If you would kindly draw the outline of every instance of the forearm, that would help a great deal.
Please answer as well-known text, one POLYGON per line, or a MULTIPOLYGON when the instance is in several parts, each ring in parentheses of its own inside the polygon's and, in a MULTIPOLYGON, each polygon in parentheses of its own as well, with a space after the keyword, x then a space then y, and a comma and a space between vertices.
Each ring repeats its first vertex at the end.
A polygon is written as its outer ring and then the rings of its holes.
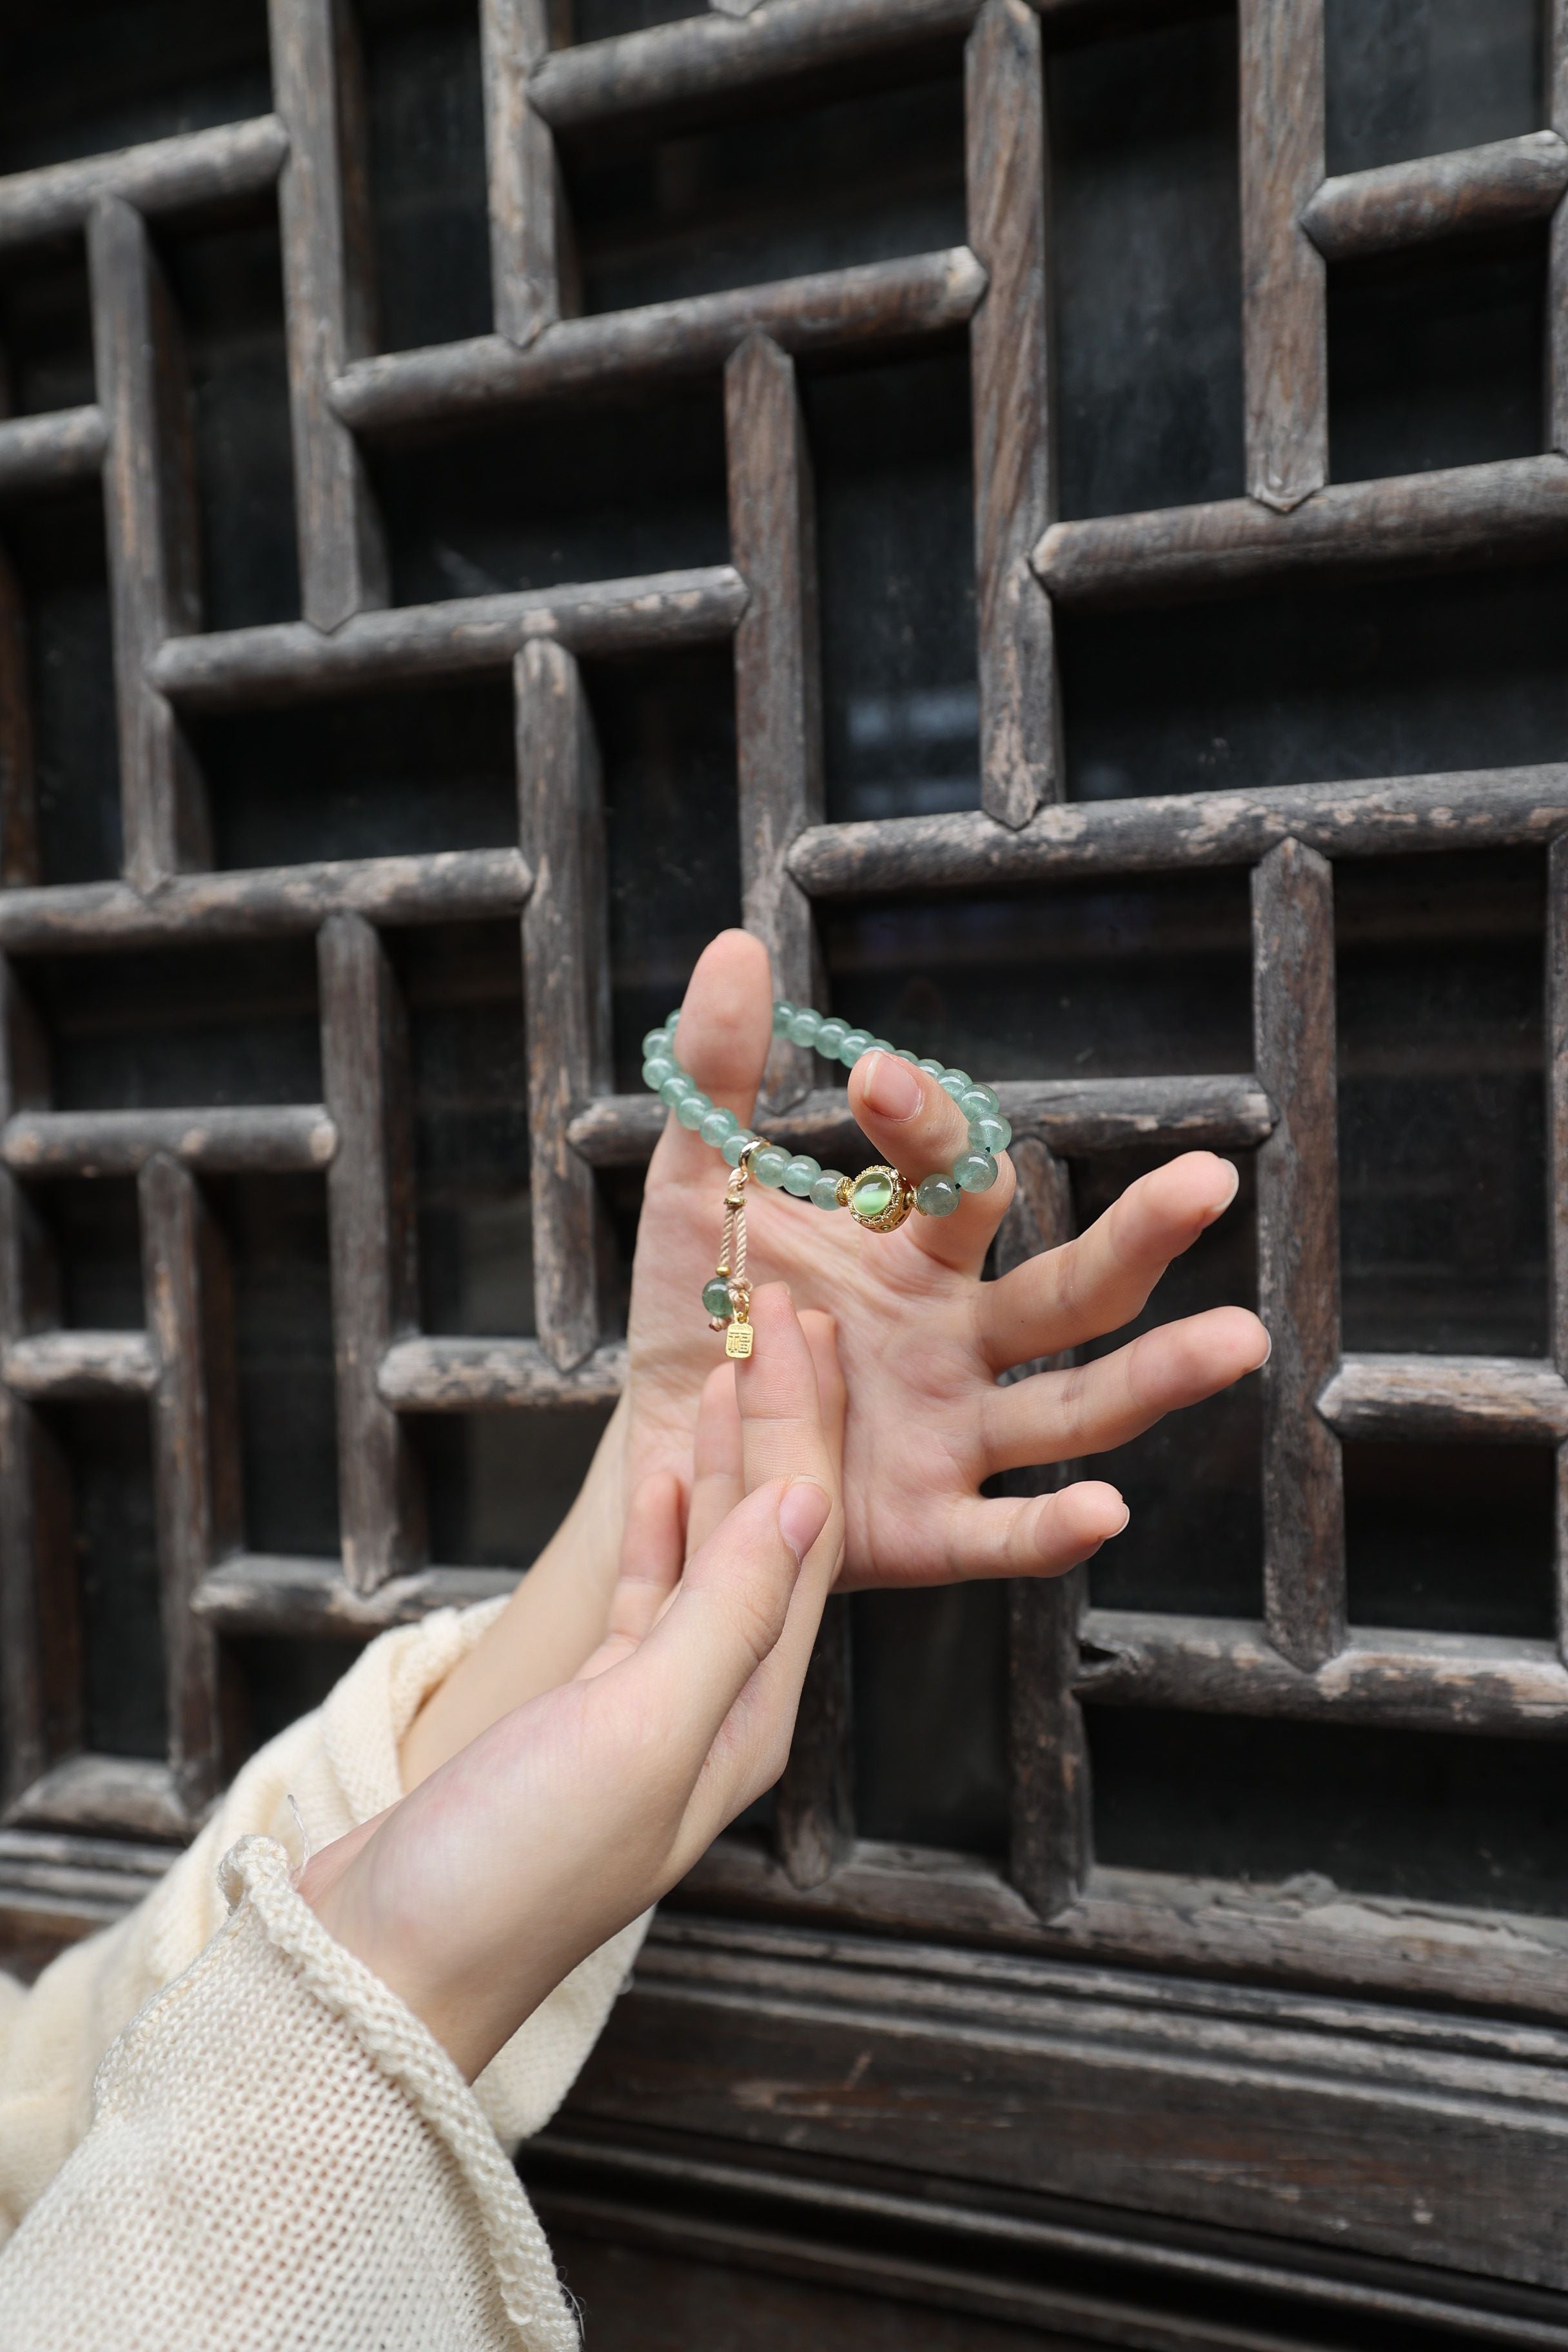
POLYGON ((400 1757, 405 1790, 415 1787, 510 1711, 574 1676, 603 1637, 616 1574, 624 1509, 624 1461, 627 1409, 624 1396, 608 1423, 579 1495, 554 1536, 521 1580, 506 1609, 479 1642, 430 1696, 403 1739, 400 1757))

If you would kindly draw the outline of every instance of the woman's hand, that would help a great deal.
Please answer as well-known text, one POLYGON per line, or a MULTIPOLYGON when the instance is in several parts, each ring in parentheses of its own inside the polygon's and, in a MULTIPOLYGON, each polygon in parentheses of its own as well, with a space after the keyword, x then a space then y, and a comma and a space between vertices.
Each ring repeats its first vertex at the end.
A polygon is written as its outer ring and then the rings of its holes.
POLYGON ((798 1322, 784 1289, 759 1290, 752 1308, 760 1345, 751 1362, 715 1370, 705 1385, 691 1481, 656 1470, 633 1494, 605 1639, 575 1678, 504 1716, 392 1809, 313 1857, 300 1887, 334 1937, 402 1997, 472 2080, 571 1969, 673 1886, 722 1828, 778 1778, 785 1760, 811 1646, 843 1549, 840 1467, 844 1402, 830 1321, 818 1315, 798 1322))
MULTIPOLYGON (((849 1397, 844 1464, 847 1519, 843 1583, 917 1586, 963 1579, 1058 1572, 1088 1556, 1126 1523, 1127 1508, 1114 1486, 1090 1480, 1032 1499, 982 1499, 980 1483, 1001 1470, 1080 1458, 1123 1444, 1168 1412, 1217 1392, 1265 1361, 1268 1341, 1258 1317, 1240 1307, 1218 1308, 1149 1332, 1097 1361, 997 1386, 1000 1372, 1108 1335, 1137 1316, 1167 1265, 1228 1206, 1237 1186, 1235 1168, 1208 1152, 1191 1152, 1142 1178, 1084 1234, 988 1285, 978 1277, 1015 1184, 1005 1153, 997 1183, 940 1222, 916 1214, 892 1236, 874 1235, 795 1199, 747 1187, 751 1266, 760 1280, 784 1279, 797 1302, 832 1311, 849 1397)), ((670 1118, 650 1165, 639 1229, 630 1322, 629 1467, 632 1479, 686 1457, 698 1391, 713 1351, 698 1294, 714 1266, 724 1168, 719 1155, 670 1118)), ((733 930, 716 939, 698 963, 682 1008, 676 1047, 681 1064, 712 1098, 749 1122, 771 1040, 772 994, 767 954, 750 935, 733 930)), ((863 1058, 849 1078, 850 1108, 880 1154, 913 1177, 950 1166, 968 1138, 963 1114, 930 1076, 881 1054, 863 1058)))

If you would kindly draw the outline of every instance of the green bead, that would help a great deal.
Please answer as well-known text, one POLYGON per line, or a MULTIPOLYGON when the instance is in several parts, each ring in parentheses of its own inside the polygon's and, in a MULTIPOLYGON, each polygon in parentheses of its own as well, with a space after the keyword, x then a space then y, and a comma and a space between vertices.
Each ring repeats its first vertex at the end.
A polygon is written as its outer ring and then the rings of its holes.
POLYGON ((656 1091, 670 1077, 677 1075, 677 1065, 667 1053, 649 1057, 643 1065, 642 1075, 645 1084, 656 1091))
POLYGON ((873 1220, 886 1213, 893 1201, 893 1185, 888 1176, 878 1169, 864 1171, 855 1181, 851 1195, 851 1208, 861 1219, 873 1220))
POLYGON ((952 1213, 960 1204, 961 1195, 959 1188, 949 1175, 934 1173, 923 1179, 916 1189, 916 1207, 928 1216, 942 1217, 952 1213))
POLYGON ((665 1025, 670 1043, 671 1050, 673 1051, 679 1024, 680 1017, 680 1010, 679 1007, 667 1017, 665 1025))
POLYGON ((837 1187, 843 1180, 841 1171, 835 1170, 825 1170, 811 1183, 809 1197, 816 1205, 826 1210, 835 1210, 842 1205, 837 1197, 837 1187))
POLYGON ((746 1128, 737 1127, 721 1144, 721 1154, 726 1163, 732 1168, 737 1167, 747 1147, 759 1139, 753 1131, 746 1128))
POLYGON ((694 1082, 678 1068, 673 1075, 662 1081, 658 1090, 661 1098, 667 1106, 674 1109, 688 1096, 695 1092, 694 1082))
POLYGON ((765 1188, 775 1189, 782 1185, 785 1171, 790 1163, 791 1155, 779 1147, 769 1145, 755 1153, 750 1163, 753 1174, 765 1188))
POLYGON ((919 1059, 910 1049, 897 1049, 896 1057, 916 1066, 919 1066, 919 1059))
POLYGON ((816 1051, 826 1058, 837 1059, 845 1037, 848 1034, 849 1024, 841 1019, 831 1017, 821 1021, 815 1041, 816 1051))
POLYGON ((814 1046, 822 1021, 822 1016, 813 1009, 804 1008, 796 1012, 789 1025, 788 1035, 793 1043, 800 1046, 814 1046))
POLYGON ((788 1034, 790 1025, 797 1009, 786 1000, 775 1001, 773 1009, 772 1028, 773 1035, 782 1036, 788 1034))
POLYGON ((695 1087, 676 1105, 676 1114, 680 1126, 693 1131, 700 1128, 704 1118, 713 1108, 710 1097, 695 1087))
POLYGON ((940 1079, 943 1073, 945 1066, 940 1060, 929 1057, 921 1057, 917 1066, 923 1071, 940 1079))
POLYGON ((701 1121, 698 1131, 703 1143, 716 1148, 721 1145, 739 1125, 734 1113, 720 1107, 713 1107, 701 1121))
POLYGON ((726 1281, 716 1276, 704 1284, 701 1294, 702 1305, 710 1316, 728 1320, 732 1318, 734 1309, 726 1281))
POLYGON ((879 1036, 872 1039, 871 1049, 882 1052, 893 1056, 896 1051, 890 1041, 883 1037, 879 1036))
POLYGON ((870 1033, 863 1029, 851 1029, 846 1035, 839 1049, 838 1058, 846 1067, 852 1068, 858 1060, 871 1046, 873 1041, 870 1033))
POLYGON ((972 1121, 984 1115, 994 1115, 1000 1110, 999 1097, 994 1089, 986 1086, 976 1084, 968 1087, 959 1098, 959 1106, 967 1119, 972 1121))
POLYGON ((972 1150, 960 1155, 952 1171, 953 1181, 964 1192, 976 1192, 986 1191, 995 1182, 998 1171, 996 1160, 989 1152, 972 1150))
POLYGON ((970 1088, 973 1083, 968 1075, 957 1069, 948 1068, 940 1073, 938 1083, 956 1100, 970 1088))
POLYGON ((642 1041, 642 1051, 646 1060, 668 1053, 671 1042, 670 1034, 667 1029, 654 1028, 646 1034, 642 1041))
POLYGON ((970 1142, 977 1149, 994 1154, 1006 1148, 1012 1138, 1011 1122, 1004 1116, 998 1113, 971 1118, 969 1125, 970 1142))
POLYGON ((811 1155, 798 1154, 790 1159, 783 1179, 784 1188, 794 1196, 804 1198, 809 1194, 813 1183, 821 1172, 820 1163, 811 1155))

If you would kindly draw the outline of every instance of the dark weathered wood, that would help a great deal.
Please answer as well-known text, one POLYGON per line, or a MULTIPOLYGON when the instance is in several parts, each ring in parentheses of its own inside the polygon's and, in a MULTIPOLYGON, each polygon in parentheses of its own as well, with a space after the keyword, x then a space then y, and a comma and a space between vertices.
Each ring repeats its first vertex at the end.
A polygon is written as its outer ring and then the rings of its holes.
POLYGON ((1280 1654, 1259 1622, 1100 1610, 1088 1612, 1081 1628, 1083 1660, 1072 1677, 1078 1692, 1096 1702, 1331 1722, 1358 1722, 1502 1737, 1568 1738, 1568 1670, 1550 1642, 1360 1628, 1339 1654, 1313 1672, 1298 1669, 1280 1654))
MULTIPOLYGON (((1545 390, 1545 438, 1550 448, 1568 450, 1568 215, 1560 204, 1552 215, 1549 233, 1545 390)), ((1546 0, 1544 13, 1545 110, 1548 121, 1558 136, 1568 142, 1568 0, 1546 0)))
POLYGON ((124 199, 110 195, 94 207, 89 231, 96 378, 110 436, 104 482, 118 715, 123 859, 132 884, 145 890, 181 866, 211 863, 202 786, 171 705, 146 676, 151 657, 164 638, 200 628, 200 610, 190 395, 174 313, 144 219, 124 199))
POLYGON ((348 368, 332 387, 332 404, 345 423, 365 433, 500 413, 572 396, 585 389, 625 386, 720 370, 750 333, 763 332, 794 356, 914 341, 952 330, 969 320, 985 289, 985 274, 966 247, 691 297, 622 311, 560 320, 547 328, 523 351, 499 335, 361 361, 348 368))
POLYGON ((780 1864, 791 1884, 801 1888, 819 1885, 847 1858, 854 1843, 850 1627, 847 1602, 842 1597, 829 1598, 801 1693, 788 1762, 775 1791, 774 1840, 780 1864))
POLYGON ((1057 604, 1078 607, 1163 604, 1185 596, 1225 595, 1258 583, 1320 572, 1500 561, 1550 551, 1568 542, 1568 463, 1556 454, 1331 487, 1289 513, 1274 513, 1251 499, 1052 525, 1035 550, 1034 565, 1057 604))
POLYGON ((610 654, 722 641, 731 634, 744 604, 745 587, 730 565, 626 579, 481 597, 363 614, 328 636, 300 623, 268 625, 170 641, 153 666, 153 681, 177 703, 197 709, 247 709, 339 695, 386 684, 505 669, 528 643, 556 642, 576 653, 610 654))
POLYGON ((26 622, 20 584, 4 546, 0 544, 0 888, 37 884, 39 880, 37 814, 31 700, 28 674, 26 622))
POLYGON ((121 196, 143 214, 186 213, 268 189, 275 182, 288 152, 288 135, 276 115, 182 134, 79 160, 71 160, 0 177, 0 252, 47 243, 83 228, 96 205, 105 196, 121 196))
POLYGON ((333 631, 353 614, 386 601, 386 553, 377 515, 353 437, 331 409, 328 389, 347 362, 374 347, 358 53, 347 0, 268 0, 275 99, 289 145, 279 183, 302 612, 307 624, 333 631))
POLYGON ((393 1625, 414 1622, 439 1607, 465 1607, 504 1595, 515 1586, 516 1576, 502 1570, 434 1568, 389 1580, 369 1593, 357 1592, 344 1581, 339 1560, 240 1554, 223 1561, 205 1577, 190 1601, 197 1617, 220 1634, 266 1634, 293 1639, 374 1634, 393 1625))
MULTIPOLYGON (((1071 1681, 1078 1664, 1078 1627, 1088 1597, 1085 1575, 1077 1570, 1063 1577, 1018 1580, 1009 1587, 1009 1877, 1038 1914, 1048 1918, 1080 1894, 1090 1864, 1092 1847, 1087 1737, 1071 1681)), ((1019 1135, 1011 1147, 1018 1187, 997 1238, 994 1260, 998 1276, 1071 1239, 1075 1228, 1067 1164, 1037 1138, 1019 1135)), ((1014 1474, 1004 1482, 1010 1492, 1040 1494, 1057 1490, 1075 1475, 1075 1465, 1065 1464, 1014 1474)), ((1020 1367, 1014 1378, 1068 1364, 1064 1357, 1020 1367)))
POLYGON ((336 1131, 323 1107, 308 1105, 260 1108, 19 1114, 0 1129, 0 1155, 9 1168, 31 1176, 134 1174, 154 1155, 164 1155, 185 1167, 212 1172, 321 1171, 336 1150, 336 1131))
POLYGON ((1301 227, 1329 262, 1415 247, 1465 234, 1498 229, 1549 217, 1568 184, 1568 141, 1551 129, 1458 151, 1325 179, 1301 214, 1301 227))
POLYGON ((97 405, 0 420, 0 499, 29 498, 91 479, 101 469, 109 439, 102 410, 97 405))
POLYGON ((1173 871, 1253 863, 1291 836, 1337 858, 1549 842, 1568 818, 1568 764, 1218 793, 1140 796, 1042 810, 1026 828, 1016 832, 973 812, 852 823, 814 829, 798 838, 788 854, 791 870, 810 896, 828 898, 975 888, 1083 875, 1173 871))
POLYGON ((1568 1439, 1568 1382, 1551 1364, 1538 1360, 1430 1355, 1360 1354, 1344 1356, 1317 1400, 1317 1412, 1342 1437, 1429 1444, 1483 1443, 1553 1444, 1568 1439))
POLYGON ((1030 551, 1055 512, 1051 457, 1047 194, 1049 185, 1040 23, 1024 0, 985 0, 966 50, 966 155, 970 241, 990 283, 971 331, 982 801, 987 813, 1010 825, 1023 824, 1042 802, 1063 798, 1052 609, 1030 570, 1030 551))
POLYGON ((5 1818, 13 1825, 172 1841, 188 1840, 196 1824, 184 1800, 178 1774, 167 1765, 139 1759, 82 1753, 55 1766, 24 1792, 5 1818))
POLYGON ((572 1368, 560 1369, 536 1339, 420 1339, 401 1341, 383 1358, 378 1375, 378 1392, 390 1406, 407 1412, 463 1412, 577 1404, 592 1407, 612 1404, 626 1383, 626 1349, 621 1342, 605 1342, 572 1368))
POLYGON ((319 952, 324 1091, 340 1142, 327 1176, 336 1385, 340 1516, 344 1580, 356 1591, 369 1593, 388 1578, 422 1567, 426 1549, 423 1497, 410 1440, 377 1390, 377 1370, 389 1345, 415 1327, 417 1318, 411 1096, 404 1010, 385 948, 377 931, 359 915, 333 915, 321 929, 319 952))
POLYGON ((10 1340, 0 1360, 0 1378, 15 1395, 38 1401, 148 1397, 157 1383, 157 1363, 147 1336, 142 1332, 69 1329, 39 1333, 10 1340))
POLYGON ((1239 0, 1241 234, 1247 478, 1250 497, 1279 513, 1289 512, 1328 480, 1326 265, 1300 225, 1302 209, 1324 179, 1322 0, 1239 0))
POLYGON ((1343 1642, 1345 1621, 1343 1501, 1339 1440, 1313 1408, 1341 1354, 1333 901, 1331 867, 1319 853, 1291 839, 1272 849, 1253 873, 1255 1061, 1258 1074, 1278 1111, 1277 1123, 1257 1156, 1258 1309, 1274 1345, 1262 1376, 1265 1612, 1271 1641, 1293 1664, 1310 1669, 1334 1654, 1343 1642))
POLYGON ((376 923, 407 925, 485 919, 518 910, 531 886, 528 869, 517 850, 498 848, 304 865, 176 877, 148 898, 124 884, 92 884, 0 892, 0 944, 14 950, 89 953, 110 947, 152 946, 196 940, 240 940, 312 932, 333 913, 353 912, 376 923))
POLYGON ((156 1366, 152 1420, 160 1599, 169 1726, 169 1765, 177 1801, 194 1817, 216 1792, 222 1773, 218 1657, 214 1635, 191 1614, 191 1601, 211 1564, 243 1541, 236 1350, 231 1279, 224 1245, 192 1173, 161 1153, 145 1161, 138 1184, 148 1335, 156 1366))
MULTIPOLYGON (((1221 1150, 1246 1149, 1260 1141, 1272 1127, 1272 1107, 1254 1079, 1224 1076, 1169 1078, 1060 1081, 1000 1081, 996 1090, 1018 1139, 1034 1135, 1055 1152, 1074 1157, 1146 1142, 1221 1150)), ((650 1157, 667 1114, 651 1095, 600 1097, 572 1118, 567 1134, 574 1148, 594 1166, 643 1166, 650 1157)), ((842 1092, 814 1091, 768 1125, 768 1135, 794 1150, 810 1151, 826 1164, 850 1165, 868 1157, 871 1147, 847 1111, 842 1092)))
MULTIPOLYGON (((1560 1382, 1568 1381, 1568 837, 1558 835, 1549 853, 1546 927, 1544 1054, 1546 1093, 1548 1253, 1550 1346, 1560 1382)), ((1553 1433, 1558 1441, 1555 1552, 1558 1639, 1564 1656, 1568 1658, 1568 1421, 1559 1423, 1553 1433)))
POLYGON ((494 315, 498 335, 515 346, 525 346, 562 311, 558 254, 558 179, 552 132, 529 101, 529 79, 551 46, 548 0, 481 0, 480 16, 486 110, 489 236, 494 315))
POLYGON ((599 1210, 594 1171, 570 1147, 566 1129, 574 1107, 608 1084, 610 1050, 609 964, 603 809, 597 749, 579 664, 560 646, 538 640, 519 655, 515 671, 518 792, 521 846, 536 882, 522 916, 524 1012, 529 1066, 530 1169, 536 1329, 544 1354, 559 1371, 570 1371, 591 1356, 599 1340, 599 1210))
MULTIPOLYGON (((737 744, 742 905, 745 924, 769 949, 775 993, 799 1004, 820 1002, 821 971, 809 902, 784 864, 791 840, 823 816, 821 697, 814 487, 794 361, 768 338, 754 333, 742 343, 724 371, 731 543, 749 595, 735 636, 737 744)), ((780 1039, 770 1049, 762 1108, 764 1116, 799 1098, 811 1085, 815 1058, 810 1050, 780 1039)))

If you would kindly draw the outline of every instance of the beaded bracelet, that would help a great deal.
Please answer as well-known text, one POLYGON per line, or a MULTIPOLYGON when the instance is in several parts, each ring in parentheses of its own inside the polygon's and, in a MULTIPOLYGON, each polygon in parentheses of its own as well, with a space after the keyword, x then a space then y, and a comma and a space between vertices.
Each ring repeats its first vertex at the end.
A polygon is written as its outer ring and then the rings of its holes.
POLYGON ((1006 1148, 1012 1131, 994 1090, 933 1059, 920 1057, 847 1023, 780 1000, 773 1009, 773 1033, 851 1068, 867 1052, 882 1051, 930 1073, 958 1104, 968 1123, 969 1141, 950 1170, 913 1181, 888 1164, 877 1163, 853 1177, 821 1166, 810 1154, 792 1154, 745 1126, 700 1090, 674 1058, 673 1042, 679 1013, 645 1035, 643 1076, 685 1127, 719 1150, 730 1169, 719 1265, 701 1294, 713 1330, 725 1330, 728 1356, 750 1356, 753 1336, 749 1318, 751 1286, 747 1279, 744 1190, 749 1180, 809 1200, 826 1211, 847 1207, 857 1223, 877 1234, 896 1231, 914 1210, 935 1218, 952 1213, 964 1192, 984 1192, 997 1180, 996 1153, 1006 1148))

